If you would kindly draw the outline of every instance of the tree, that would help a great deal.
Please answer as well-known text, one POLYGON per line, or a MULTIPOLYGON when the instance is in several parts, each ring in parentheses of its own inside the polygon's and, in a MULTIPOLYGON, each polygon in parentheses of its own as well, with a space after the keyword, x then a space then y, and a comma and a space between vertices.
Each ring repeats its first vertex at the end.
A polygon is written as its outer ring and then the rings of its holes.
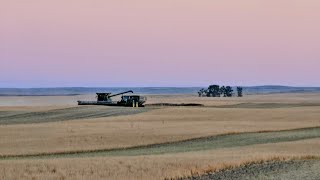
POLYGON ((237 91, 238 97, 243 97, 243 88, 241 87, 237 87, 237 91))
POLYGON ((220 94, 224 96, 222 97, 226 97, 226 90, 225 86, 221 86, 219 92, 220 90, 220 94))
MULTIPOLYGON (((199 98, 200 97, 206 96, 209 97, 221 97, 219 96, 223 95, 223 97, 231 97, 235 95, 231 86, 221 86, 221 87, 218 85, 211 85, 206 89, 203 88, 198 91, 199 98)), ((238 88, 237 86, 237 93, 238 97, 242 97, 243 95, 243 88, 239 86, 238 88)))
POLYGON ((226 97, 232 97, 232 94, 233 90, 230 86, 226 86, 225 91, 226 97))
POLYGON ((207 96, 210 97, 220 97, 220 86, 218 85, 211 85, 208 87, 208 91, 207 96))
POLYGON ((206 95, 206 90, 203 88, 199 90, 198 93, 199 97, 207 96, 206 95))

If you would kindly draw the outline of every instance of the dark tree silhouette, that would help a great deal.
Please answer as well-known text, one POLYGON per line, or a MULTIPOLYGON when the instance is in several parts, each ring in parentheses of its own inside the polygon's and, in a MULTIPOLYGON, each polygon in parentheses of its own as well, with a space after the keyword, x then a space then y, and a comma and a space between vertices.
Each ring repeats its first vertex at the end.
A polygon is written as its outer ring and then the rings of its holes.
POLYGON ((211 85, 208 87, 208 91, 207 96, 210 97, 220 97, 220 86, 218 85, 211 85))
MULTIPOLYGON (((221 87, 218 85, 211 85, 206 89, 201 88, 198 92, 199 97, 207 96, 208 97, 221 97, 219 96, 223 95, 223 97, 232 97, 234 95, 233 90, 231 86, 221 86, 221 87)), ((244 89, 241 87, 237 87, 237 93, 238 97, 242 97, 243 95, 242 90, 244 89)))
POLYGON ((206 90, 203 88, 199 90, 198 93, 199 97, 207 96, 206 95, 206 90))
POLYGON ((243 88, 241 87, 237 87, 237 93, 238 97, 243 97, 243 88))
POLYGON ((226 86, 225 93, 226 93, 226 97, 232 97, 233 88, 232 90, 231 86, 226 86))
POLYGON ((220 94, 224 96, 222 97, 226 97, 226 90, 225 86, 221 86, 219 92, 220 90, 220 94))

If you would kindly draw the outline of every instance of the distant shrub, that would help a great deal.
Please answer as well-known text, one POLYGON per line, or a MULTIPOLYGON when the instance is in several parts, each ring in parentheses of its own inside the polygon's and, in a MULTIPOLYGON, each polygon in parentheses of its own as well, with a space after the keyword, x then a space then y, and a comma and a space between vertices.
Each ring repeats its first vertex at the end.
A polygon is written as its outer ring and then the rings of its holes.
MULTIPOLYGON (((198 91, 199 98, 200 97, 222 97, 220 96, 227 97, 232 97, 234 95, 233 92, 234 91, 231 86, 221 86, 221 87, 218 85, 211 85, 206 89, 203 88, 198 91)), ((237 95, 238 97, 242 97, 243 95, 243 88, 241 87, 237 87, 237 95)))
POLYGON ((241 87, 237 87, 237 93, 238 97, 242 97, 243 95, 243 88, 241 87))

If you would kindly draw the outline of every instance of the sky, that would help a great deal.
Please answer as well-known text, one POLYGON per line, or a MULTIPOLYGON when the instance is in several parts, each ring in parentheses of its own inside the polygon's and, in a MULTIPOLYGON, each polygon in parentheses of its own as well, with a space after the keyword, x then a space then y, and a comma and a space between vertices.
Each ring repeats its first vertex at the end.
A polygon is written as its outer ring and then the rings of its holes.
POLYGON ((86 87, 90 86, 101 87, 162 87, 206 86, 213 83, 224 85, 279 85, 302 86, 320 86, 320 0, 314 0, 129 0, 0 0, 0 87, 86 87))

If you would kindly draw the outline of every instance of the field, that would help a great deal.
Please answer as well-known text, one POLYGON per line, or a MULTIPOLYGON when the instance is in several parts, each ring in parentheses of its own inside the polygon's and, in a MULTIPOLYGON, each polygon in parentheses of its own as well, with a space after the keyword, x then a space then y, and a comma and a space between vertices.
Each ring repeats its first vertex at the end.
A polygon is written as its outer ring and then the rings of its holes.
POLYGON ((320 178, 320 93, 291 93, 289 94, 252 95, 241 98, 201 98, 191 95, 148 95, 148 104, 171 103, 175 104, 188 103, 196 103, 205 105, 200 107, 187 107, 147 106, 143 108, 130 108, 95 106, 75 106, 76 100, 94 98, 94 95, 64 96, 10 96, 0 97, 0 179, 133 179, 142 179, 189 178, 208 179, 234 177, 234 174, 241 174, 243 179, 255 177, 273 179, 313 177, 320 178))

